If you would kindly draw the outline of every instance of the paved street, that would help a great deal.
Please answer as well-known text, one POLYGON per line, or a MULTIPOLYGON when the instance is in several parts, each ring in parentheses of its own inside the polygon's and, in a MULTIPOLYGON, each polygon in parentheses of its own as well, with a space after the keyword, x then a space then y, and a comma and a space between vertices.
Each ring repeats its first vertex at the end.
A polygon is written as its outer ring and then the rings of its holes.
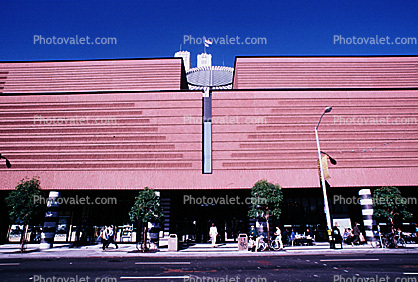
POLYGON ((144 256, 134 257, 123 257, 119 256, 98 258, 76 258, 0 259, 0 281, 38 281, 49 282, 72 281, 76 282, 95 281, 239 281, 339 281, 343 282, 364 281, 390 281, 407 282, 418 281, 418 256, 414 253, 360 253, 327 253, 319 255, 311 254, 288 254, 275 252, 275 256, 264 256, 230 257, 226 256, 216 257, 148 257, 144 256), (381 280, 371 280, 376 278, 381 280))

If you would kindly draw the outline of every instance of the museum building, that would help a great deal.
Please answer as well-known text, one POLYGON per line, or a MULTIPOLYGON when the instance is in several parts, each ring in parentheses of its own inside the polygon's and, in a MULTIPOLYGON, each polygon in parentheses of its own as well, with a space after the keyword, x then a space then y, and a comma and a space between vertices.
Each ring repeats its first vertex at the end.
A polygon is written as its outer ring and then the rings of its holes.
MULTIPOLYGON (((361 57, 236 57, 234 69, 222 67, 203 67, 186 71, 182 58, 25 62, 0 62, 0 153, 11 161, 12 167, 0 166, 0 193, 2 201, 21 179, 36 177, 40 179, 42 189, 60 192, 62 197, 116 198, 118 203, 66 204, 61 206, 59 223, 67 239, 76 226, 122 225, 129 223, 128 213, 139 190, 148 187, 159 191, 164 214, 164 234, 177 233, 182 240, 207 242, 210 223, 215 221, 223 241, 234 240, 239 232, 248 232, 248 225, 253 223, 248 217, 250 189, 259 180, 264 179, 282 186, 284 197, 282 215, 277 223, 286 228, 324 228, 326 223, 323 196, 318 174, 318 155, 314 129, 326 107, 331 106, 333 111, 324 115, 318 129, 321 150, 337 161, 336 165, 328 164, 329 176, 327 189, 332 218, 346 218, 361 222, 361 206, 345 201, 357 195, 360 189, 393 186, 400 188, 404 197, 418 197, 418 56, 365 56, 361 57)), ((3 228, 8 228, 6 207, 2 202, 1 215, 3 228)), ((416 222, 417 206, 411 204, 410 209, 416 215, 410 222, 416 222)))

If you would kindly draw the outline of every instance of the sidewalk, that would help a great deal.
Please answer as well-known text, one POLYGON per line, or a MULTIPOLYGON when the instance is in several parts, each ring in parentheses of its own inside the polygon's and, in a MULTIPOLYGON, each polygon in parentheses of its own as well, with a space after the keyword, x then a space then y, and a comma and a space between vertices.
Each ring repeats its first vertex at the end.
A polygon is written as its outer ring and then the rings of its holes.
POLYGON ((210 244, 195 244, 188 247, 177 252, 168 252, 167 248, 162 248, 156 252, 147 253, 137 252, 135 244, 119 244, 119 248, 110 247, 104 251, 101 249, 101 245, 93 245, 70 248, 70 244, 57 244, 51 249, 39 250, 39 244, 29 244, 25 253, 20 253, 19 244, 10 244, 0 245, 0 259, 12 259, 23 258, 27 259, 48 258, 62 258, 95 257, 99 258, 104 257, 169 257, 173 258, 178 257, 217 257, 221 256, 225 257, 244 256, 275 256, 298 255, 316 255, 321 254, 325 255, 336 254, 381 253, 395 254, 410 253, 418 253, 418 244, 407 244, 407 248, 391 249, 387 249, 373 248, 367 245, 361 246, 356 246, 344 245, 344 249, 330 249, 328 243, 317 243, 313 246, 303 246, 287 247, 282 251, 270 251, 260 252, 238 251, 237 243, 232 243, 218 244, 216 248, 212 248, 210 244))

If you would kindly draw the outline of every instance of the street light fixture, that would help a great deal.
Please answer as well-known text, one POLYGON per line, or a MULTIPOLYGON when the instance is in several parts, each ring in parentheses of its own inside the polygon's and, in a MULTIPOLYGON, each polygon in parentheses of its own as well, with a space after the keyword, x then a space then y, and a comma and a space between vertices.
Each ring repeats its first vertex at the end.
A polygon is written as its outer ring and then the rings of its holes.
POLYGON ((331 163, 331 164, 336 165, 337 163, 338 162, 327 153, 323 151, 321 151, 321 153, 327 155, 331 163))
POLYGON ((5 159, 7 168, 11 168, 11 164, 8 159, 0 154, 0 159, 5 159))
MULTIPOLYGON (((328 200, 324 175, 321 158, 321 152, 319 142, 318 132, 318 128, 322 119, 323 116, 327 113, 331 112, 332 108, 333 107, 327 107, 322 114, 316 127, 315 128, 316 144, 317 142, 318 157, 320 170, 321 178, 321 184, 323 192, 324 202, 324 208, 326 216, 327 224, 327 230, 331 230, 332 227, 330 213, 329 209, 328 200)), ((337 162, 333 159, 335 163, 337 162)), ((330 156, 327 153, 328 157, 330 156)))

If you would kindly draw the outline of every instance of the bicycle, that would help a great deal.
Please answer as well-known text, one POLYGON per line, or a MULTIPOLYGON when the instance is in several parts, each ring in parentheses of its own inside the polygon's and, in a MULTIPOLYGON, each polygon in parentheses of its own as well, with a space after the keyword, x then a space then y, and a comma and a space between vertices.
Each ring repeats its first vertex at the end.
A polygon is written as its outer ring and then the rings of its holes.
POLYGON ((396 235, 398 236, 395 236, 395 240, 397 241, 397 247, 401 247, 405 248, 406 246, 406 242, 403 237, 400 236, 400 235, 396 235))
POLYGON ((280 244, 278 240, 274 239, 276 240, 270 240, 270 248, 276 251, 280 250, 281 248, 280 249, 280 244))
POLYGON ((260 238, 258 246, 259 246, 258 250, 260 251, 271 250, 277 251, 280 250, 280 245, 278 241, 276 240, 274 240, 268 239, 261 235, 260 238))
POLYGON ((137 250, 143 252, 147 251, 151 251, 155 252, 157 249, 157 245, 149 239, 147 239, 145 246, 145 248, 144 249, 144 244, 141 242, 137 242, 136 245, 137 250))
POLYGON ((394 233, 389 233, 384 236, 382 236, 381 241, 383 243, 379 244, 382 246, 382 244, 384 248, 391 248, 406 247, 406 241, 401 236, 393 234, 394 233))
POLYGON ((383 237, 380 235, 374 237, 374 241, 371 242, 372 249, 373 248, 383 248, 384 246, 383 241, 383 237))

